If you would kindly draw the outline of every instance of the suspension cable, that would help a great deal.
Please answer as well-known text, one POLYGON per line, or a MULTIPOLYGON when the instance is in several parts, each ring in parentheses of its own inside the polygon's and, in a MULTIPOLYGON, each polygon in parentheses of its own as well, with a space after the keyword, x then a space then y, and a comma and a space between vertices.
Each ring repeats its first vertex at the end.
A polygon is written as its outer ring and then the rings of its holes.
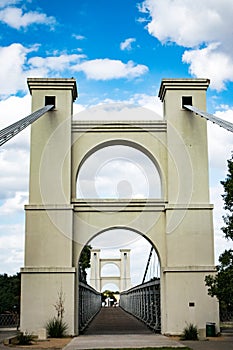
POLYGON ((145 281, 146 277, 150 262, 153 250, 153 246, 152 246, 150 251, 146 267, 142 282, 143 284, 145 281))
POLYGON ((233 124, 220 118, 216 117, 216 116, 200 110, 197 108, 193 106, 189 105, 184 105, 184 108, 197 114, 205 119, 217 124, 221 127, 222 127, 231 132, 233 132, 233 124))
POLYGON ((53 109, 55 105, 47 105, 29 115, 5 128, 0 131, 0 146, 1 146, 8 141, 13 137, 23 130, 28 126, 38 119, 47 112, 53 109))

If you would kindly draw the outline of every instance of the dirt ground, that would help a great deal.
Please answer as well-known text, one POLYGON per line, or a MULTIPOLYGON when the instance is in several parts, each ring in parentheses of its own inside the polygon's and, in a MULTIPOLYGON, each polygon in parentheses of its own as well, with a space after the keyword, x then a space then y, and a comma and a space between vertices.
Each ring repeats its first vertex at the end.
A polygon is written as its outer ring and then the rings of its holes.
POLYGON ((13 345, 15 344, 4 346, 5 345, 1 344, 1 350, 3 349, 7 350, 7 349, 11 350, 18 349, 16 350, 23 349, 29 349, 27 350, 34 349, 61 349, 70 342, 72 338, 51 338, 46 340, 40 341, 35 341, 30 345, 26 345, 22 346, 18 345, 13 345))

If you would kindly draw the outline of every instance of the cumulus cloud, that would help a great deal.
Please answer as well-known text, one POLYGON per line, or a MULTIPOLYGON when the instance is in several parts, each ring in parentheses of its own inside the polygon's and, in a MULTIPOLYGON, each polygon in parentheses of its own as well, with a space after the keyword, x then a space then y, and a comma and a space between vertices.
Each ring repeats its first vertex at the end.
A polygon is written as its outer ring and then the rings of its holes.
POLYGON ((16 4, 20 2, 20 0, 0 0, 0 8, 3 8, 10 5, 16 4))
POLYGON ((69 55, 63 54, 56 56, 43 57, 35 56, 28 59, 28 54, 38 50, 38 44, 28 48, 19 43, 15 43, 5 47, 0 47, 0 64, 1 68, 0 73, 0 90, 0 96, 4 97, 4 98, 10 95, 16 94, 20 91, 27 91, 26 81, 28 77, 44 77, 57 74, 57 72, 61 72, 67 69, 71 69, 73 65, 77 65, 85 55, 79 54, 73 54, 69 55))
POLYGON ((11 213, 20 212, 22 211, 22 209, 27 202, 28 204, 28 192, 16 192, 14 196, 10 198, 7 199, 1 207, 0 205, 0 216, 11 213))
POLYGON ((67 69, 71 71, 82 71, 86 75, 88 79, 101 80, 105 80, 125 78, 135 78, 140 76, 144 74, 148 71, 148 67, 144 65, 137 64, 131 61, 124 63, 119 60, 113 60, 105 58, 103 59, 85 60, 86 56, 83 54, 77 54, 65 55, 63 54, 59 56, 44 57, 46 58, 38 57, 33 57, 28 60, 28 62, 30 69, 27 73, 31 75, 34 70, 41 72, 44 71, 42 75, 48 75, 54 72, 61 72, 67 69))
POLYGON ((85 106, 77 104, 74 104, 74 120, 162 120, 162 104, 160 100, 157 96, 152 95, 140 94, 133 94, 130 98, 126 100, 122 100, 104 99, 100 103, 93 105, 85 106))
MULTIPOLYGON (((222 195, 224 191, 223 186, 219 183, 226 178, 227 170, 227 160, 231 158, 232 146, 232 133, 208 121, 208 137, 210 173, 210 199, 213 204, 214 202, 214 220, 215 240, 216 262, 219 256, 226 248, 226 244, 233 248, 233 242, 227 242, 221 230, 224 225, 222 217, 224 215, 222 195)), ((228 121, 233 122, 233 108, 226 106, 227 110, 216 111, 215 115, 220 118, 228 121)))
POLYGON ((0 248, 1 252, 0 259, 0 273, 4 273, 13 274, 19 272, 19 267, 23 265, 24 249, 23 251, 24 241, 24 225, 20 224, 10 224, 6 225, 2 224, 4 225, 0 225, 0 248))
POLYGON ((26 61, 27 54, 32 51, 36 49, 36 47, 29 49, 18 43, 15 43, 11 45, 6 47, 0 47, 0 64, 1 68, 0 73, 0 82, 2 82, 0 85, 0 95, 8 95, 17 93, 17 92, 25 89, 26 87, 25 83, 26 79, 26 75, 24 66, 26 61))
MULTIPOLYGON (((209 156, 211 167, 214 171, 214 173, 221 171, 221 176, 224 177, 227 169, 227 164, 226 160, 231 157, 232 148, 233 144, 232 137, 232 133, 208 121, 208 128, 209 150, 209 156)), ((233 123, 233 108, 228 107, 230 109, 223 111, 216 111, 215 114, 217 117, 230 122, 233 123)))
POLYGON ((123 50, 128 50, 128 51, 132 50, 132 43, 136 42, 136 39, 134 38, 127 38, 129 39, 125 39, 125 41, 121 42, 120 45, 120 49, 123 50))
MULTIPOLYGON (((30 129, 27 128, 2 146, 0 152, 0 200, 8 200, 16 197, 16 193, 20 194, 27 192, 28 188, 29 162, 29 151, 30 129)), ((0 102, 0 129, 5 127, 30 114, 31 104, 31 99, 29 95, 22 98, 13 96, 0 102)), ((10 203, 6 204, 2 203, 4 210, 8 207, 10 203)))
POLYGON ((200 77, 210 77, 212 83, 211 87, 218 90, 223 89, 227 80, 233 81, 233 47, 232 40, 233 30, 232 23, 233 9, 231 0, 224 0, 220 2, 217 0, 205 0, 207 1, 198 0, 191 2, 188 0, 179 0, 175 1, 169 0, 145 0, 139 7, 140 12, 147 16, 149 21, 146 27, 149 33, 163 43, 172 42, 184 47, 190 48, 190 50, 185 52, 183 56, 183 62, 190 64, 190 73, 195 76, 200 77))
POLYGON ((1 67, 0 76, 0 82, 5 82, 0 85, 0 96, 5 97, 18 93, 20 91, 27 91, 26 81, 27 77, 46 77, 67 71, 74 72, 84 72, 88 79, 103 80, 126 78, 130 79, 139 77, 147 72, 148 72, 148 67, 144 65, 134 63, 133 61, 128 61, 126 64, 119 60, 113 60, 106 58, 103 59, 87 60, 85 54, 64 54, 45 57, 35 56, 28 58, 28 54, 38 50, 38 44, 28 48, 19 43, 15 43, 5 47, 0 47, 0 63, 1 67))
POLYGON ((80 71, 84 72, 88 79, 101 80, 105 80, 125 78, 135 78, 140 76, 148 72, 148 67, 140 64, 136 64, 132 61, 128 61, 126 64, 119 60, 113 60, 106 58, 104 59, 98 59, 86 61, 79 64, 75 67, 73 67, 76 71, 80 71))
POLYGON ((47 75, 52 72, 57 71, 55 72, 60 72, 66 69, 72 69, 72 65, 76 64, 81 61, 79 60, 86 57, 85 55, 79 54, 73 54, 69 55, 65 54, 63 54, 59 56, 41 57, 33 57, 28 60, 28 64, 30 65, 31 69, 43 69, 45 70, 47 75))
POLYGON ((22 28, 25 28, 33 24, 39 24, 48 25, 53 27, 55 25, 56 21, 54 17, 50 16, 48 17, 46 14, 37 12, 38 11, 32 11, 25 13, 22 12, 24 11, 20 8, 14 7, 9 7, 2 9, 0 12, 0 21, 4 23, 13 28, 18 30, 22 28))
MULTIPOLYGON (((24 192, 28 190, 28 185, 29 163, 29 152, 21 150, 17 151, 13 150, 5 150, 1 152, 0 157, 1 164, 0 165, 1 176, 0 177, 0 199, 7 199, 15 197, 14 193, 18 191, 19 192, 24 192)), ((8 207, 9 202, 6 206, 8 207)), ((5 210, 7 208, 4 206, 5 210)))
POLYGON ((189 64, 189 72, 193 75, 199 77, 208 77, 211 82, 211 87, 219 91, 225 89, 225 82, 228 80, 233 81, 233 59, 227 54, 223 52, 219 48, 219 44, 214 43, 207 46, 206 48, 187 51, 185 51, 182 58, 183 62, 189 64))

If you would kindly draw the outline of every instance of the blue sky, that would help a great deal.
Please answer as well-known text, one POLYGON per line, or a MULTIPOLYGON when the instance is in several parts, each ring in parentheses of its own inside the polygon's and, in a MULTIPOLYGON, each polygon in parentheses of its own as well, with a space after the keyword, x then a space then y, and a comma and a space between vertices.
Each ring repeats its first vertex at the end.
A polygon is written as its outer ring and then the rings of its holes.
MULTIPOLYGON (((204 77, 212 80, 207 95, 208 111, 233 122, 233 44, 232 40, 233 32, 232 22, 233 14, 233 0, 194 0, 147 0, 143 1, 121 0, 116 1, 102 0, 97 2, 93 0, 52 1, 30 0, 26 1, 14 0, 0 0, 0 129, 30 113, 30 98, 26 84, 26 77, 74 77, 78 82, 79 98, 75 104, 75 113, 84 112, 102 104, 119 103, 131 103, 137 106, 148 108, 161 115, 161 104, 157 97, 161 79, 177 77, 204 77)), ((0 272, 15 273, 23 264, 24 224, 23 204, 28 202, 29 130, 25 131, 0 149, 0 272)), ((230 158, 232 147, 232 134, 213 125, 208 125, 211 197, 211 201, 215 204, 214 216, 216 256, 229 244, 222 237, 220 229, 222 225, 222 189, 219 183, 226 175, 226 160, 230 158)))

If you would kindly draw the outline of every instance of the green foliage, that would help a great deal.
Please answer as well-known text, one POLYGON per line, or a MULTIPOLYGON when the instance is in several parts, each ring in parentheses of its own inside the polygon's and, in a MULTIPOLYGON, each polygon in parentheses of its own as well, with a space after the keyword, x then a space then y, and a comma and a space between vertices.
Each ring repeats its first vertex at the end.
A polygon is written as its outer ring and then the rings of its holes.
POLYGON ((226 238, 229 238, 233 240, 233 154, 232 152, 232 157, 228 162, 228 173, 226 178, 225 181, 221 181, 222 186, 223 185, 225 192, 222 196, 224 200, 224 208, 227 212, 225 216, 223 218, 225 223, 225 227, 221 228, 224 233, 226 238))
POLYGON ((86 270, 88 267, 89 269, 91 265, 90 264, 91 251, 92 247, 90 245, 86 245, 83 249, 80 256, 79 263, 80 276, 80 280, 86 282, 86 274, 87 276, 86 270))
POLYGON ((108 290, 106 290, 102 293, 105 298, 109 297, 110 298, 114 300, 115 302, 116 300, 115 295, 114 297, 115 292, 108 290))
POLYGON ((205 277, 205 282, 208 287, 208 294, 213 297, 216 296, 220 302, 221 309, 224 310, 224 309, 233 310, 233 249, 224 251, 219 258, 220 263, 217 267, 218 272, 216 276, 209 275, 205 277))
POLYGON ((0 313, 9 312, 15 312, 19 313, 20 303, 20 275, 19 273, 17 274, 12 276, 8 276, 7 274, 0 275, 0 313))
POLYGON ((46 328, 48 335, 52 338, 62 338, 66 336, 66 333, 68 328, 68 324, 62 320, 64 316, 65 310, 64 304, 65 302, 65 295, 63 292, 62 287, 58 293, 58 298, 56 302, 53 306, 54 306, 57 313, 57 316, 49 320, 46 324, 46 328))
POLYGON ((64 322, 62 318, 54 317, 54 318, 48 321, 46 325, 46 329, 48 334, 51 338, 62 338, 66 336, 66 332, 68 328, 68 325, 64 322))
POLYGON ((185 327, 181 337, 181 340, 198 340, 198 335, 197 326, 194 325, 190 323, 190 324, 185 327))
MULTIPOLYGON (((206 285, 208 288, 208 294, 213 297, 216 296, 220 302, 220 306, 221 310, 233 310, 233 250, 229 249, 224 251, 219 258, 219 264, 217 267, 217 275, 215 276, 210 275, 206 276, 205 281, 206 285)), ((233 152, 232 157, 228 162, 228 173, 225 181, 221 181, 225 192, 223 196, 224 202, 224 209, 226 210, 226 214, 223 218, 226 226, 222 228, 226 238, 233 240, 233 152)))
POLYGON ((21 332, 17 337, 17 341, 18 345, 31 345, 33 340, 33 338, 32 334, 26 333, 28 332, 23 333, 21 332))

